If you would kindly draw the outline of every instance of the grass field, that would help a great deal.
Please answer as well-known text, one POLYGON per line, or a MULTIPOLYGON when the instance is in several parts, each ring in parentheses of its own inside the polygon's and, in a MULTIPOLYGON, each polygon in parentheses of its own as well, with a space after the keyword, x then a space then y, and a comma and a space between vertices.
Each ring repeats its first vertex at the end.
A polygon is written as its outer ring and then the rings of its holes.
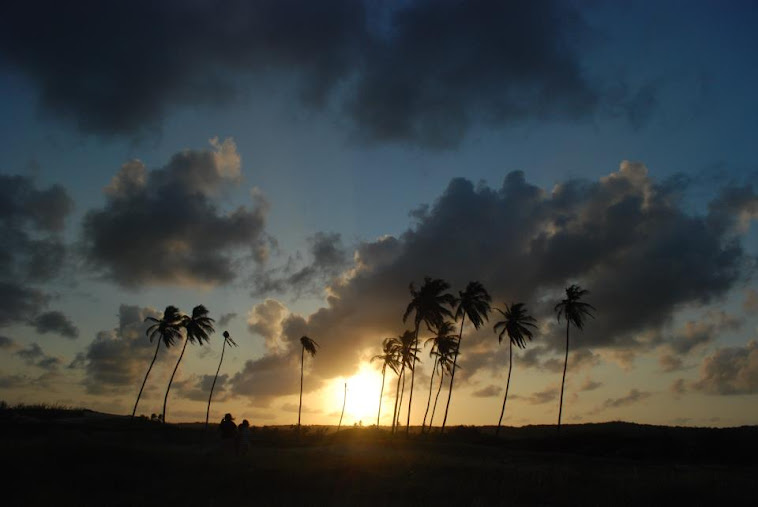
POLYGON ((201 424, 165 425, 87 411, 45 407, 6 408, 0 411, 0 450, 7 471, 3 473, 4 505, 241 505, 621 505, 754 505, 758 496, 757 476, 758 427, 719 429, 658 427, 623 423, 565 426, 559 439, 553 426, 505 427, 497 439, 492 428, 452 427, 443 435, 391 435, 386 429, 364 428, 304 427, 300 434, 290 427, 254 427, 250 452, 242 457, 222 447, 214 426, 207 434, 201 424))

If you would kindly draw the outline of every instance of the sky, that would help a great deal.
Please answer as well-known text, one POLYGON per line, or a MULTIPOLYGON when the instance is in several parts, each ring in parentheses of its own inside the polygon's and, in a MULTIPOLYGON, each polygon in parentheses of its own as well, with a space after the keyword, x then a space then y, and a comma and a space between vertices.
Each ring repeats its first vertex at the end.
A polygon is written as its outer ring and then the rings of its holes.
MULTIPOLYGON (((566 335, 553 310, 570 284, 580 284, 596 311, 582 331, 572 329, 563 410, 564 424, 622 420, 651 424, 718 426, 758 424, 758 287, 754 274, 758 251, 755 143, 758 125, 757 5, 753 2, 674 1, 625 3, 600 0, 520 2, 461 1, 326 1, 62 2, 28 1, 7 3, 0 26, 0 399, 10 403, 47 403, 129 415, 155 349, 145 330, 171 304, 187 314, 203 303, 216 323, 208 344, 189 344, 170 391, 167 421, 203 421, 226 329, 239 346, 226 349, 211 405, 211 421, 229 412, 256 425, 296 423, 300 382, 300 336, 307 335, 319 344, 317 355, 305 358, 303 423, 337 424, 347 383, 345 424, 374 424, 383 391, 381 424, 391 423, 397 377, 389 370, 382 390, 381 364, 369 360, 381 352, 382 341, 413 327, 401 318, 410 300, 409 286, 430 277, 448 281, 453 296, 476 280, 490 292, 494 309, 522 301, 538 324, 525 349, 515 349, 504 425, 554 424, 557 420, 566 335)), ((448 424, 497 424, 508 371, 508 347, 492 330, 500 315, 495 309, 479 330, 465 321, 448 424)), ((182 342, 160 350, 137 414, 160 413, 168 381, 182 347, 182 342)), ((422 423, 434 362, 425 346, 416 371, 411 423, 422 423)), ((422 326, 420 344, 432 334, 422 326)))

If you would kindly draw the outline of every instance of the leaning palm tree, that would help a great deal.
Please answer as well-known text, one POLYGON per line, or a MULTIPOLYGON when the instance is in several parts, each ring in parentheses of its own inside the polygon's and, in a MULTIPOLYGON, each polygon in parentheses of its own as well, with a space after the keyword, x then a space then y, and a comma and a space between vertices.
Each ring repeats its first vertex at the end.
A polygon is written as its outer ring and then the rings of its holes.
POLYGON ((400 422, 399 417, 400 411, 402 407, 402 398, 404 393, 406 373, 407 368, 412 371, 415 367, 415 363, 418 359, 417 355, 420 350, 415 345, 415 335, 413 331, 407 330, 401 335, 397 339, 400 345, 399 352, 399 359, 401 367, 397 382, 395 406, 393 418, 393 434, 400 422), (402 378, 402 391, 399 387, 402 378))
POLYGON ((220 360, 211 388, 208 401, 207 413, 206 414, 205 428, 207 431, 209 420, 209 414, 213 392, 220 370, 224 355, 226 345, 232 346, 236 347, 237 345, 234 341, 229 335, 228 331, 223 331, 224 342, 222 348, 222 352, 220 360))
POLYGON ((382 401, 386 370, 388 366, 397 374, 399 373, 400 364, 399 355, 400 344, 397 338, 384 338, 382 346, 382 353, 371 358, 371 363, 375 360, 382 361, 382 381, 379 400, 379 405, 377 417, 377 429, 379 426, 382 401))
POLYGON ((429 429, 433 428, 433 421, 439 396, 444 382, 445 373, 450 373, 452 369, 453 359, 458 346, 458 336, 451 336, 442 340, 437 343, 437 349, 435 353, 437 363, 437 367, 440 373, 440 380, 431 413, 429 424, 429 429))
POLYGON ((507 335, 509 339, 509 366, 504 400, 496 432, 496 436, 499 434, 508 396, 513 361, 512 348, 514 344, 520 348, 525 348, 526 340, 531 340, 533 336, 533 331, 529 328, 536 328, 535 320, 527 311, 523 303, 513 303, 510 307, 505 303, 505 311, 495 308, 503 315, 504 320, 496 323, 493 329, 496 334, 501 328, 498 338, 499 343, 502 343, 503 336, 507 335))
POLYGON ((435 373, 438 367, 439 357, 438 351, 440 343, 446 340, 454 340, 458 338, 454 334, 454 325, 448 321, 444 321, 437 329, 434 336, 426 340, 425 345, 432 342, 432 347, 430 351, 430 357, 435 357, 432 369, 432 373, 430 379, 430 385, 427 405, 422 424, 422 434, 426 425, 426 421, 431 403, 431 400, 435 373))
POLYGON ((163 422, 166 423, 166 415, 167 401, 172 383, 187 346, 189 342, 195 343, 197 341, 201 346, 205 342, 209 341, 209 335, 216 331, 213 327, 214 319, 208 317, 208 310, 203 305, 194 306, 191 317, 186 315, 182 316, 181 325, 184 328, 186 336, 184 344, 169 381, 163 404, 163 422))
MULTIPOLYGON (((442 279, 433 279, 425 276, 424 283, 417 291, 412 282, 409 288, 412 298, 403 316, 404 323, 411 313, 415 311, 414 323, 415 327, 415 343, 414 347, 418 348, 418 335, 421 322, 425 323, 428 330, 433 332, 433 328, 439 327, 449 317, 453 317, 447 306, 453 306, 456 297, 446 292, 451 286, 442 279)), ((408 407, 406 435, 409 431, 415 374, 415 359, 411 371, 411 384, 408 407)))
POLYGON ((180 330, 181 318, 180 311, 174 306, 167 306, 161 319, 157 319, 152 317, 147 317, 144 321, 153 323, 146 331, 146 335, 149 337, 151 344, 154 338, 158 337, 157 344, 154 355, 143 381, 135 403, 132 415, 132 421, 135 415, 139 401, 148 377, 156 360, 161 342, 168 348, 173 345, 175 340, 181 336, 180 330))
POLYGON ((558 433, 560 433, 563 397, 569 348, 569 332, 570 324, 572 324, 578 329, 582 331, 586 315, 594 319, 591 310, 596 310, 592 305, 581 301, 583 297, 589 294, 588 290, 581 289, 579 285, 573 284, 565 289, 566 294, 566 298, 559 303, 555 305, 554 309, 558 322, 563 316, 566 321, 566 348, 562 381, 559 406, 558 427, 558 433))
POLYGON ((459 298, 455 301, 456 307, 455 316, 455 320, 461 319, 461 324, 458 342, 454 357, 448 396, 443 422, 440 432, 444 431, 448 414, 453 387, 457 364, 457 359, 459 351, 465 319, 468 315, 470 321, 472 322, 477 330, 488 318, 488 314, 491 310, 490 305, 491 297, 481 283, 474 281, 468 283, 465 291, 459 291, 459 298))
POLYGON ((317 354, 318 344, 310 338, 306 336, 302 336, 300 339, 301 347, 301 368, 300 391, 300 398, 298 414, 298 431, 300 430, 301 420, 302 399, 303 385, 304 357, 306 351, 313 357, 317 354))

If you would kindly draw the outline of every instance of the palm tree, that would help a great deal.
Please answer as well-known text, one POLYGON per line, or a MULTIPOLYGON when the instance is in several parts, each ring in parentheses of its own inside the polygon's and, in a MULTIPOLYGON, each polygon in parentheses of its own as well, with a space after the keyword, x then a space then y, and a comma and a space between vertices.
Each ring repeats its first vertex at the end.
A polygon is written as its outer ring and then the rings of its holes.
MULTIPOLYGON (((442 325, 446 318, 452 317, 452 313, 448 310, 447 306, 453 306, 456 297, 446 292, 451 286, 442 279, 432 279, 426 276, 422 287, 417 291, 412 282, 409 288, 412 298, 403 316, 404 323, 410 314, 415 311, 414 323, 415 327, 415 343, 414 347, 418 348, 418 335, 421 322, 425 323, 430 332, 442 325)), ((407 435, 409 431, 412 401, 415 375, 415 359, 411 371, 411 385, 406 430, 407 435)))
POLYGON ((301 420, 302 399, 303 385, 304 357, 306 351, 313 357, 317 354, 318 344, 310 338, 306 336, 302 336, 300 339, 301 347, 301 367, 300 398, 298 414, 298 431, 300 430, 301 420))
POLYGON ((383 353, 375 356, 371 358, 371 362, 378 360, 382 361, 382 383, 380 392, 378 413, 377 418, 377 429, 379 425, 381 409, 386 369, 389 366, 397 375, 399 372, 400 364, 399 355, 400 345, 397 338, 384 338, 382 347, 383 353))
POLYGON ((457 359, 459 351, 465 319, 468 315, 470 321, 472 322, 477 330, 488 318, 488 314, 491 310, 490 305, 491 297, 481 283, 474 281, 470 281, 464 291, 459 291, 459 298, 455 301, 456 305, 455 320, 461 319, 461 325, 459 334, 458 345, 455 350, 448 397, 441 432, 444 431, 447 419, 457 365, 457 359))
POLYGON ((219 374, 224 355, 226 345, 232 346, 236 347, 237 345, 234 341, 229 335, 228 331, 223 331, 224 342, 222 348, 222 352, 219 364, 211 388, 208 401, 208 406, 206 416, 205 428, 207 431, 209 419, 209 413, 211 402, 213 392, 217 378, 219 374))
POLYGON ((204 305, 199 305, 193 308, 191 317, 186 315, 182 316, 181 325, 185 330, 186 336, 184 344, 169 381, 163 404, 163 422, 166 423, 166 414, 167 400, 174 377, 185 352, 186 347, 189 342, 195 343, 196 340, 201 346, 205 342, 209 341, 209 335, 215 331, 212 324, 215 320, 207 316, 208 311, 204 305))
POLYGON ((158 337, 155 353, 145 376, 137 397, 134 407, 131 420, 134 419, 139 401, 148 377, 156 360, 161 342, 168 348, 173 345, 175 340, 181 336, 180 329, 181 315, 178 309, 174 306, 167 306, 164 312, 163 316, 160 320, 152 317, 147 317, 144 322, 154 322, 146 331, 146 335, 152 344, 154 338, 158 337))
POLYGON ((432 343, 432 347, 430 351, 430 357, 434 356, 435 358, 430 379, 430 385, 427 405, 422 424, 422 434, 424 431, 427 417, 431 403, 431 399, 434 380, 434 375, 438 365, 439 357, 437 350, 441 342, 445 340, 455 340, 454 331, 454 325, 448 321, 444 321, 441 326, 437 329, 435 336, 432 337, 426 340, 425 345, 431 342, 432 343))
POLYGON ((337 431, 339 431, 341 427, 341 425, 343 418, 346 405, 347 384, 346 381, 344 384, 344 388, 343 405, 337 431))
POLYGON ((589 294, 588 290, 581 289, 579 285, 573 284, 565 289, 566 294, 566 298, 559 303, 555 305, 554 310, 559 323, 563 316, 566 321, 566 348, 559 406, 558 429, 558 433, 560 433, 563 397, 568 356, 569 348, 569 332, 570 324, 572 324, 578 329, 582 331, 586 315, 594 318, 590 310, 596 310, 592 305, 581 301, 581 298, 589 294))
POLYGON ((436 412, 436 408, 438 400, 443 384, 445 372, 451 373, 453 359, 458 346, 458 337, 453 335, 445 338, 437 343, 437 349, 435 353, 438 368, 440 372, 440 380, 437 392, 435 396, 435 401, 433 405, 430 420, 429 428, 433 428, 433 419, 436 412))
POLYGON ((536 328, 535 320, 527 311, 523 303, 513 303, 510 307, 505 303, 505 311, 495 308, 503 315, 504 320, 496 323, 493 329, 497 334, 499 328, 502 328, 497 338, 500 344, 505 334, 509 337, 509 365, 507 381, 504 400, 496 432, 496 437, 499 433, 506 405, 512 369, 512 348, 514 344, 520 348, 525 348, 526 340, 531 340, 533 336, 533 331, 529 328, 536 328))
POLYGON ((401 364, 401 368, 397 384, 395 406, 393 420, 393 434, 399 424, 399 415, 402 404, 402 397, 404 393, 405 379, 406 368, 413 371, 419 350, 415 345, 415 335, 413 331, 407 330, 396 339, 400 345, 399 352, 399 359, 401 364), (400 389, 400 384, 401 378, 403 382, 402 391, 400 389))

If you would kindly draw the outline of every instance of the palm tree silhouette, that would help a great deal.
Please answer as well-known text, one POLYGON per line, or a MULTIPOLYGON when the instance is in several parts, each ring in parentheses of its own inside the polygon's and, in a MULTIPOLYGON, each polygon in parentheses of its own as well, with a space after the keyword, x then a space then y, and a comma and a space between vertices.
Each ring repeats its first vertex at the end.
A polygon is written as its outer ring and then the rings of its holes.
POLYGON ((566 297, 559 303, 555 305, 554 309, 558 322, 564 317, 566 321, 566 348, 564 366, 560 397, 559 405, 558 428, 558 433, 560 433, 561 424, 562 406, 569 347, 569 332, 570 324, 572 324, 578 329, 582 331, 586 315, 594 318, 590 310, 596 310, 593 306, 588 303, 582 302, 580 299, 589 294, 588 290, 581 289, 579 285, 573 284, 565 289, 566 297))
POLYGON ((399 419, 400 411, 402 407, 402 398, 404 393, 406 369, 413 371, 419 350, 415 345, 415 332, 407 330, 397 339, 400 345, 399 351, 400 355, 401 368, 397 384, 395 406, 393 418, 393 434, 400 423, 399 419), (402 378, 402 391, 400 388, 400 382, 402 378))
POLYGON ((318 343, 306 336, 301 336, 300 341, 302 347, 301 352, 301 368, 300 391, 300 398, 298 414, 298 431, 300 430, 301 420, 302 399, 303 387, 304 356, 306 351, 313 357, 316 355, 318 347, 318 343))
POLYGON ((450 383, 449 393, 442 425, 440 432, 443 432, 446 424, 457 365, 457 359, 462 339, 462 333, 466 315, 474 325, 477 330, 488 318, 488 314, 491 310, 490 305, 491 297, 481 283, 474 281, 469 283, 464 291, 459 291, 459 297, 455 302, 456 306, 455 320, 461 319, 461 324, 458 342, 454 357, 450 383))
POLYGON ((507 381, 504 400, 496 432, 496 436, 499 434, 508 396, 513 361, 512 357, 512 348, 514 344, 520 348, 525 348, 526 340, 531 340, 533 336, 533 332, 529 327, 536 328, 535 320, 527 311, 523 303, 513 303, 510 307, 505 303, 505 311, 495 308, 503 315, 504 320, 497 322, 492 330, 497 333, 499 328, 501 328, 498 338, 499 343, 502 343, 503 336, 507 334, 509 338, 509 365, 507 381))
POLYGON ((379 407, 377 417, 377 429, 379 426, 384 385, 385 383, 386 368, 389 366, 396 374, 399 374, 400 362, 399 358, 400 344, 397 338, 384 338, 382 345, 382 353, 371 358, 371 362, 378 360, 382 361, 382 381, 379 400, 379 407))
POLYGON ((208 406, 206 415, 205 428, 207 431, 209 419, 209 414, 213 392, 217 378, 219 374, 224 355, 226 345, 232 346, 236 347, 237 345, 234 341, 229 335, 228 331, 223 331, 224 342, 222 348, 222 352, 220 360, 211 388, 208 401, 208 406))
POLYGON ((201 346, 205 342, 209 341, 209 335, 215 331, 213 325, 214 319, 207 316, 208 311, 204 305, 199 305, 193 308, 191 317, 186 315, 182 316, 180 324, 185 330, 186 336, 184 344, 169 381, 167 389, 164 397, 163 412, 163 422, 166 423, 166 415, 167 401, 172 383, 177 370, 182 359, 188 343, 197 341, 201 346))
POLYGON ((146 335, 152 344, 154 338, 158 337, 155 353, 145 376, 137 397, 134 407, 131 420, 133 420, 135 415, 140 398, 149 375, 156 360, 161 342, 168 348, 173 345, 175 340, 181 336, 180 330, 181 320, 181 315, 179 310, 174 306, 167 306, 161 319, 157 319, 152 317, 147 317, 144 322, 154 322, 146 331, 146 335))
POLYGON ((430 357, 435 357, 432 369, 432 373, 430 379, 430 385, 427 405, 422 424, 422 434, 426 425, 426 421, 431 403, 431 399, 435 372, 438 368, 439 354, 437 354, 437 350, 441 342, 447 340, 454 340, 458 337, 454 337, 454 326, 450 321, 445 321, 437 328, 435 336, 432 337, 426 340, 425 345, 431 342, 432 343, 432 347, 430 351, 430 357))
MULTIPOLYGON (((442 325, 446 318, 453 316, 446 306, 452 306, 456 300, 453 295, 444 292, 450 288, 449 284, 441 279, 433 279, 425 276, 424 283, 417 292, 412 282, 409 288, 412 298, 403 316, 404 323, 410 314, 415 311, 414 323, 415 327, 415 347, 418 348, 418 336, 420 324, 424 322, 430 332, 442 325)), ((414 363, 411 369, 411 385, 408 408, 406 434, 409 432, 411 411, 415 374, 415 354, 414 363)))
POLYGON ((430 405, 435 371, 440 370, 440 383, 435 400, 434 408, 432 411, 429 428, 431 428, 436 405, 441 388, 445 370, 449 371, 455 348, 457 348, 457 336, 454 335, 454 326, 450 321, 445 321, 437 330, 436 335, 428 339, 425 343, 432 343, 433 345, 429 355, 435 357, 430 383, 429 397, 422 425, 422 433, 424 429, 430 405))

